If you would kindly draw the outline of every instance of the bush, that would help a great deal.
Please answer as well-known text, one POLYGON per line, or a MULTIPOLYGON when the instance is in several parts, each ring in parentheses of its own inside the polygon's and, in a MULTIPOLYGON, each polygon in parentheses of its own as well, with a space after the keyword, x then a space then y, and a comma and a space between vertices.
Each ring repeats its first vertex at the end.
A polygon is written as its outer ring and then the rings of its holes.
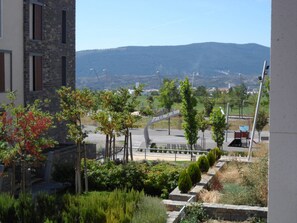
POLYGON ((203 222, 207 220, 208 218, 208 217, 203 208, 201 205, 202 204, 187 206, 185 210, 185 216, 181 223, 192 223, 203 222))
POLYGON ((187 193, 191 188, 192 186, 192 182, 190 176, 187 171, 186 168, 185 170, 181 172, 179 178, 178 182, 178 186, 179 190, 183 193, 187 193))
POLYGON ((137 209, 133 217, 131 222, 134 223, 142 223, 147 221, 157 223, 166 223, 167 219, 166 208, 159 198, 151 197, 143 197, 140 201, 137 209))
POLYGON ((196 183, 200 182, 201 178, 201 172, 197 164, 198 163, 191 163, 188 168, 188 172, 190 176, 192 183, 192 184, 196 184, 196 183))
POLYGON ((215 164, 216 158, 215 153, 214 155, 213 151, 210 151, 207 155, 208 163, 209 161, 209 166, 213 166, 215 164))
POLYGON ((14 204, 15 206, 15 199, 9 195, 7 194, 1 194, 0 199, 0 222, 16 222, 16 220, 14 217, 16 216, 15 211, 14 204))
POLYGON ((32 198, 32 196, 27 194, 20 194, 19 198, 18 199, 15 204, 15 207, 16 215, 20 223, 21 222, 28 223, 35 222, 34 220, 35 215, 34 206, 32 198))
POLYGON ((215 155, 217 161, 218 160, 221 158, 222 152, 218 147, 216 147, 211 150, 215 155))
POLYGON ((204 155, 203 155, 199 157, 197 161, 197 164, 199 168, 203 173, 208 171, 209 169, 209 163, 207 157, 204 155))

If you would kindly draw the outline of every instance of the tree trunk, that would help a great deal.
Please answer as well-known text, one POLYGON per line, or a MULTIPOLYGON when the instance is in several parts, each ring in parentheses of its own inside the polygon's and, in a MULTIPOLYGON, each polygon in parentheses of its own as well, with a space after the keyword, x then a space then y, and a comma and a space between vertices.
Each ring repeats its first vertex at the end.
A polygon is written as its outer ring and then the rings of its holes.
POLYGON ((126 152, 127 154, 126 147, 126 143, 127 139, 126 134, 124 140, 123 154, 123 163, 126 163, 126 152))
POLYGON ((75 181, 76 185, 75 186, 76 194, 81 194, 81 179, 80 168, 81 162, 80 164, 81 158, 81 144, 80 141, 77 145, 77 152, 75 168, 75 181))
POLYGON ((88 192, 88 181, 87 166, 87 161, 86 163, 87 156, 87 152, 85 143, 83 143, 84 147, 84 170, 85 186, 85 192, 88 192))
POLYGON ((112 155, 112 146, 113 136, 111 133, 109 141, 109 151, 108 158, 111 159, 112 155))
POLYGON ((109 142, 108 144, 109 140, 109 136, 110 135, 106 134, 106 139, 105 146, 104 157, 105 161, 108 157, 108 148, 109 142))
POLYGON ((16 168, 15 168, 16 166, 14 161, 12 162, 12 166, 11 181, 11 195, 14 195, 15 191, 15 182, 16 168))
POLYGON ((168 135, 170 135, 170 116, 168 119, 168 135))
POLYGON ((21 186, 20 190, 21 188, 21 193, 25 193, 26 189, 26 164, 22 154, 21 163, 21 186))
POLYGON ((258 142, 261 142, 261 131, 258 131, 258 142))
POLYGON ((113 135, 113 160, 115 160, 116 153, 115 148, 115 135, 113 135))
MULTIPOLYGON (((129 133, 130 139, 130 155, 131 161, 133 161, 133 157, 132 148, 133 150, 132 145, 132 133, 131 132, 129 133)), ((129 131, 129 130, 128 129, 128 131, 129 131)))

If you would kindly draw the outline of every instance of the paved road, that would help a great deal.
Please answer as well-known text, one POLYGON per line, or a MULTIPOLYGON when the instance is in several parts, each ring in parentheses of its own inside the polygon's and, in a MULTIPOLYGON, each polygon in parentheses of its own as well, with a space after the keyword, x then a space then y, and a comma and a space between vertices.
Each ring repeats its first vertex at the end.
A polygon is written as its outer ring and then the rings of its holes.
MULTIPOLYGON (((132 137, 132 146, 134 150, 133 154, 135 160, 147 158, 148 159, 161 159, 172 160, 190 160, 190 154, 176 154, 178 155, 167 153, 150 153, 148 150, 146 154, 144 151, 140 152, 140 148, 145 149, 145 141, 143 133, 143 129, 131 129, 132 137)), ((184 130, 171 129, 171 135, 168 135, 167 129, 149 129, 149 134, 151 141, 156 143, 157 145, 178 144, 188 144, 184 136, 184 130)), ((94 133, 96 127, 90 126, 85 126, 85 129, 89 132, 86 141, 92 143, 97 144, 97 147, 103 148, 105 144, 105 135, 94 133)), ((246 148, 228 147, 228 145, 233 139, 233 135, 234 131, 229 131, 228 136, 227 142, 224 142, 223 149, 229 151, 247 151, 248 149, 246 148)), ((216 144, 211 137, 211 131, 205 131, 205 138, 206 148, 215 148, 216 144)), ((202 133, 203 132, 199 132, 198 144, 201 145, 202 133)), ((261 136, 269 136, 269 132, 262 132, 261 136)), ((116 139, 119 141, 124 141, 124 137, 121 136, 116 139)), ((255 134, 255 141, 258 142, 258 134, 255 134)))

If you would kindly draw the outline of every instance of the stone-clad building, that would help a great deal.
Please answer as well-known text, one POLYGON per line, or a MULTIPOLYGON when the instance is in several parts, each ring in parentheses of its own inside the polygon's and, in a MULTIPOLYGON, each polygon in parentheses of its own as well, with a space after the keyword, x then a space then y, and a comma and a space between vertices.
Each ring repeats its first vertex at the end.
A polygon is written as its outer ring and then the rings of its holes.
POLYGON ((54 113, 58 110, 58 101, 55 91, 62 86, 75 86, 75 0, 0 0, 0 102, 5 101, 6 93, 10 91, 17 91, 17 104, 26 104, 30 103, 36 99, 43 99, 48 98, 52 101, 48 109, 54 113))

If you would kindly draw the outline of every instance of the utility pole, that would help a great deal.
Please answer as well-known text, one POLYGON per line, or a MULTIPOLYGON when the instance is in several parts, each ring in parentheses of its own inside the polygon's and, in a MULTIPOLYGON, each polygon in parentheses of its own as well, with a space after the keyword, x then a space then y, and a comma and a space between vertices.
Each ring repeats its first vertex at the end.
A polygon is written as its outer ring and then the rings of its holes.
POLYGON ((265 80, 265 77, 268 73, 269 66, 268 66, 266 61, 264 61, 263 69, 262 71, 262 75, 263 76, 259 77, 260 82, 261 80, 258 94, 257 105, 256 103, 256 108, 254 116, 252 131, 250 142, 248 154, 248 160, 250 160, 252 155, 252 149, 254 137, 256 123, 259 109, 262 92, 262 88, 265 80))

